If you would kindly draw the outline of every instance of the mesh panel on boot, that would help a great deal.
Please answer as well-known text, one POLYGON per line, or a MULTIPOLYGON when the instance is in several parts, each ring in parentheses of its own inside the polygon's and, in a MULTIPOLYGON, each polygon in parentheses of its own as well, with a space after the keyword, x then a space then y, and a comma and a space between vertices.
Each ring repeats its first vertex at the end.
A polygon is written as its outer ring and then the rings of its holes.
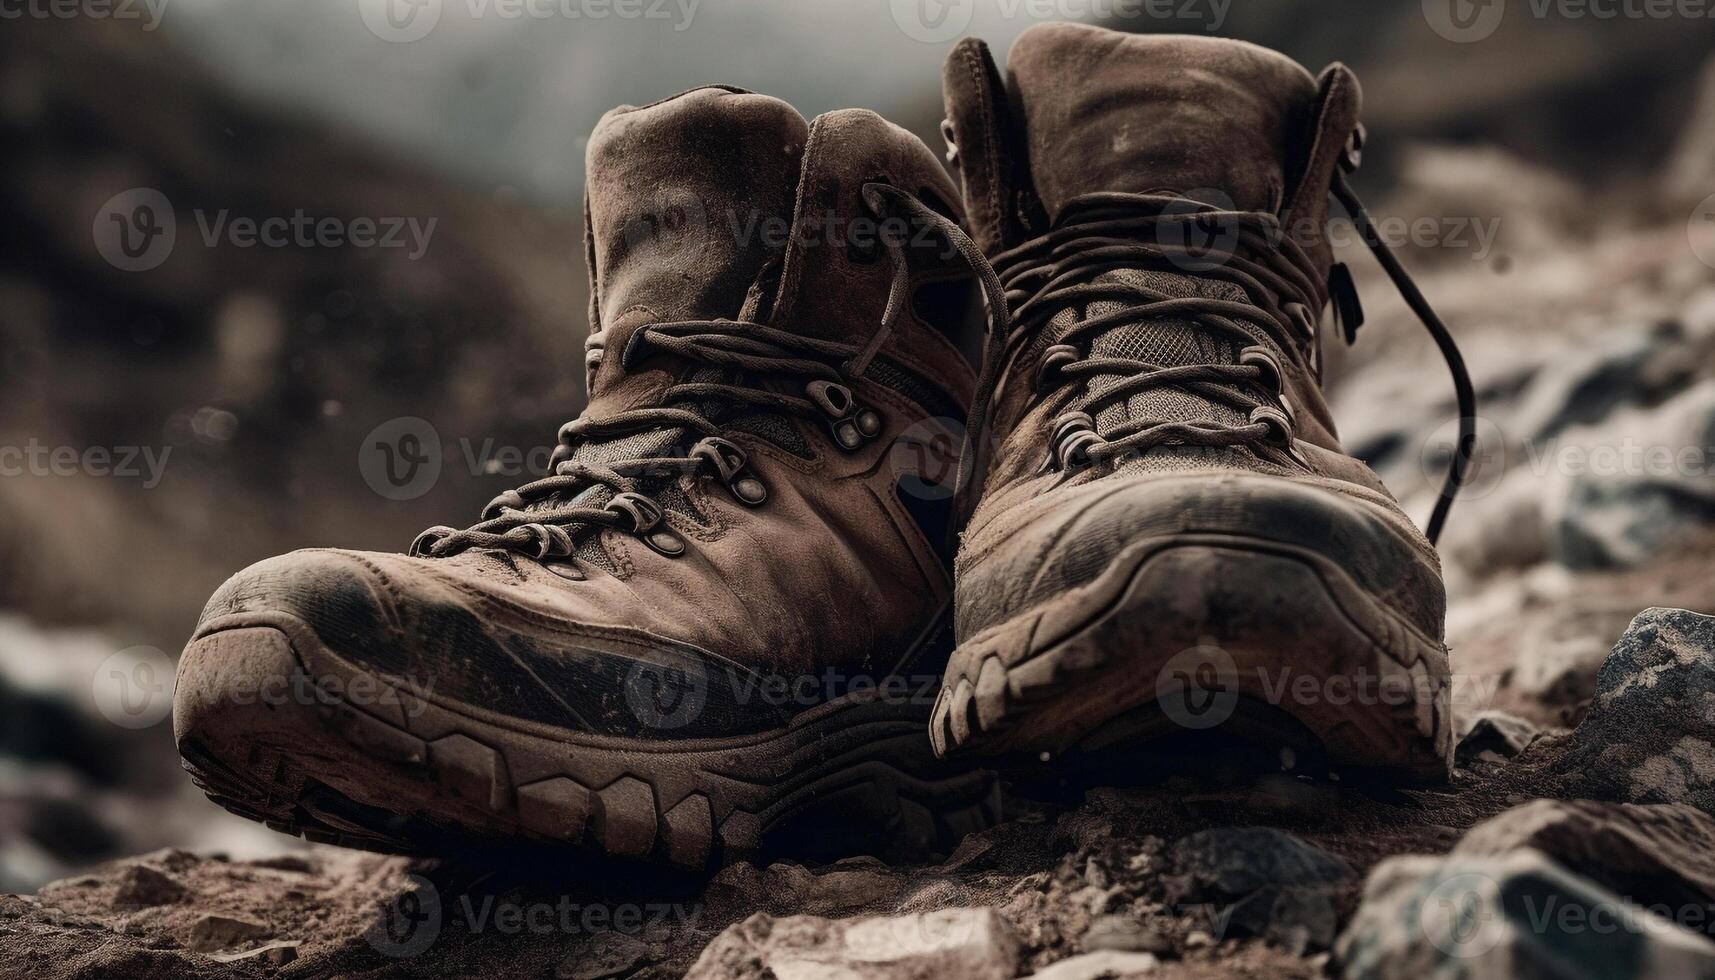
MULTIPOLYGON (((1105 330, 1089 345, 1093 357, 1118 357, 1170 367, 1197 364, 1234 364, 1243 345, 1190 320, 1164 317, 1105 330)), ((1178 387, 1166 386, 1138 393, 1093 413, 1098 432, 1106 434, 1127 421, 1198 421, 1238 427, 1247 423, 1247 413, 1178 387)), ((1115 472, 1144 474, 1216 468, 1232 468, 1280 475, 1288 471, 1242 447, 1166 446, 1118 461, 1115 472)), ((1219 280, 1154 270, 1117 270, 1097 276, 1096 283, 1120 283, 1178 298, 1196 297, 1245 302, 1249 300, 1241 288, 1219 280)), ((1135 304, 1124 301, 1098 301, 1057 313, 1033 355, 1034 359, 1065 330, 1081 320, 1118 313, 1135 304)), ((1088 386, 1093 395, 1113 388, 1123 380, 1118 374, 1093 377, 1088 386)))

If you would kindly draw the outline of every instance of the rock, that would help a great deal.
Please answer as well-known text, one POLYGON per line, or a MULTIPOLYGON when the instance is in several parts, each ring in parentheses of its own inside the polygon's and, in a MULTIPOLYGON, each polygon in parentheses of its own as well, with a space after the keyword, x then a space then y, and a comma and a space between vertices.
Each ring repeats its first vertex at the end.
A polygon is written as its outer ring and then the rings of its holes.
MULTIPOLYGON (((1715 818, 1687 805, 1638 805, 1577 801, 1540 800, 1506 811, 1471 830, 1452 852, 1457 857, 1499 857, 1522 848, 1533 848, 1570 871, 1646 907, 1678 909, 1710 906, 1715 900, 1715 818)), ((1699 931, 1715 931, 1715 920, 1693 926, 1699 931)))
POLYGON ((1715 188, 1715 134, 1715 57, 1705 62, 1698 86, 1698 93, 1686 127, 1680 135, 1663 173, 1663 182, 1667 192, 1675 200, 1691 203, 1698 201, 1715 188))
POLYGON ((1472 721, 1455 748, 1455 761, 1460 768, 1467 768, 1477 762, 1502 762, 1518 755, 1541 735, 1540 731, 1530 722, 1496 709, 1479 713, 1472 721))
POLYGON ((1336 917, 1332 891, 1357 875, 1347 862, 1290 834, 1270 828, 1225 828, 1200 832, 1180 840, 1168 851, 1173 873, 1164 879, 1165 900, 1180 912, 1199 904, 1210 910, 1220 938, 1255 935, 1296 954, 1328 947, 1335 937, 1336 917))
POLYGON ((1126 915, 1109 914, 1100 916, 1094 919, 1080 941, 1081 946, 1087 951, 1103 951, 1165 953, 1172 949, 1171 941, 1161 930, 1126 915))
POLYGON ((1600 614, 1594 610, 1591 615, 1567 613, 1553 618, 1527 640, 1520 643, 1517 663, 1511 678, 1512 686, 1538 704, 1550 707, 1569 707, 1588 701, 1595 694, 1596 676, 1609 651, 1608 645, 1602 634, 1593 632, 1588 623, 1600 614))
POLYGON ((1156 970, 1160 964, 1154 955, 1140 952, 1123 952, 1107 950, 1073 957, 1053 964, 1031 975, 1032 980, 1116 980, 1148 974, 1156 970))
POLYGON ((113 901, 114 907, 150 907, 173 903, 182 900, 186 894, 186 889, 178 880, 159 870, 144 864, 129 864, 121 873, 113 901))
POLYGON ((1715 524, 1715 482, 1708 479, 1708 447, 1715 446, 1715 380, 1705 380, 1657 407, 1617 412, 1598 428, 1566 432, 1545 463, 1551 469, 1550 550, 1556 561, 1578 570, 1639 566, 1681 538, 1689 529, 1715 524))
POLYGON ((296 961, 300 944, 296 942, 275 942, 255 949, 226 953, 211 953, 210 958, 218 962, 263 961, 275 966, 282 966, 296 961))
POLYGON ((768 866, 764 877, 765 889, 770 901, 804 914, 819 915, 849 911, 898 894, 905 884, 892 874, 863 867, 847 870, 836 867, 818 874, 811 872, 801 865, 780 863, 768 866))
POLYGON ((267 938, 271 931, 265 923, 249 918, 211 913, 200 916, 191 927, 189 945, 191 949, 201 952, 210 952, 227 949, 245 943, 267 938))
POLYGON ((1715 637, 1715 618, 1679 609, 1651 608, 1639 614, 1620 638, 1599 672, 1595 697, 1588 714, 1572 736, 1571 750, 1556 768, 1578 795, 1635 803, 1688 803, 1706 812, 1715 812, 1715 637))
POLYGON ((811 916, 775 918, 761 912, 728 928, 705 949, 686 976, 688 980, 821 980, 832 976, 847 980, 1005 980, 1017 974, 1020 953, 1018 941, 1008 924, 991 908, 963 908, 906 916, 832 920, 811 916))
POLYGON ((1170 899, 1239 898, 1268 885, 1297 886, 1337 884, 1355 877, 1355 872, 1347 862, 1291 834, 1265 826, 1205 830, 1180 839, 1170 848, 1169 859, 1175 875, 1188 879, 1177 895, 1170 894, 1170 899))
POLYGON ((1605 980, 1619 976, 1639 980, 1715 976, 1715 943, 1562 868, 1540 852, 1526 848, 1497 857, 1396 857, 1383 861, 1369 876, 1361 906, 1335 948, 1341 976, 1355 980, 1415 980, 1426 977, 1484 980, 1520 977, 1554 977, 1558 980, 1605 980))

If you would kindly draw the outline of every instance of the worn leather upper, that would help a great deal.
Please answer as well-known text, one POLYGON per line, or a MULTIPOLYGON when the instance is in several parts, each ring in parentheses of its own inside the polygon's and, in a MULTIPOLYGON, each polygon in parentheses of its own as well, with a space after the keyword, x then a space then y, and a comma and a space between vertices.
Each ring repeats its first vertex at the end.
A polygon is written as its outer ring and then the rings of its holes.
MULTIPOLYGON (((819 678, 796 689, 827 694, 913 668, 951 597, 945 497, 911 478, 946 462, 899 446, 946 436, 969 402, 974 378, 954 342, 964 317, 921 304, 905 313, 852 393, 881 416, 882 431, 853 451, 838 446, 825 423, 752 411, 751 423, 722 433, 747 453, 750 472, 768 488, 766 502, 749 507, 707 474, 681 475, 657 490, 669 526, 688 546, 678 558, 656 553, 636 535, 612 529, 583 533, 576 558, 543 561, 511 551, 473 549, 440 558, 324 550, 300 551, 253 566, 229 581, 209 602, 199 634, 249 616, 290 616, 306 621, 335 655, 385 671, 432 677, 438 698, 539 723, 604 734, 709 737, 761 730, 815 704, 795 694, 787 703, 758 696, 756 684, 769 678, 819 678), (624 685, 639 663, 683 672, 702 688, 707 707, 660 730, 628 704, 624 685)), ((893 268, 888 250, 853 246, 846 223, 869 216, 860 197, 865 182, 883 181, 956 211, 958 194, 934 155, 916 138, 867 111, 845 109, 807 121, 779 100, 723 88, 701 88, 646 107, 615 109, 598 124, 588 148, 587 227, 592 283, 590 417, 659 404, 668 387, 708 368, 656 349, 630 349, 634 334, 649 324, 690 319, 735 319, 858 347, 880 326, 893 268)), ((904 251, 913 288, 958 280, 944 243, 926 235, 904 251)))
MULTIPOLYGON (((1040 381, 1045 353, 1071 325, 1166 297, 1255 304, 1257 297, 1221 278, 1163 264, 1105 270, 1092 281, 1104 294, 1062 304, 1004 363, 982 441, 989 454, 958 560, 958 634, 964 638, 1093 578, 1127 546, 1148 538, 1214 533, 1309 549, 1330 557, 1429 636, 1441 636, 1445 600, 1434 550, 1367 466, 1343 452, 1321 387, 1318 324, 1327 305, 1333 257, 1324 234, 1330 182, 1357 124, 1360 95, 1352 73, 1336 64, 1316 78, 1282 55, 1242 42, 1199 37, 1122 34, 1081 25, 1034 26, 1016 40, 1004 78, 979 40, 960 43, 946 63, 947 110, 973 235, 1004 270, 1007 251, 1064 226, 1079 195, 1113 192, 1178 196, 1236 211, 1260 211, 1279 219, 1280 235, 1303 252, 1312 282, 1303 337, 1268 340, 1282 368, 1281 398, 1290 412, 1296 460, 1242 446, 1166 445, 1115 463, 1072 470, 1047 465, 1055 423, 1079 397, 1123 380, 1119 374, 1069 382, 1040 381)), ((1189 314, 1156 316, 1101 332, 1079 350, 1082 357, 1128 358, 1145 368, 1237 363, 1242 347, 1189 314)), ((1163 386, 1132 394, 1094 413, 1094 431, 1105 436, 1129 424, 1165 419, 1234 426, 1247 422, 1244 412, 1184 387, 1163 386)), ((1260 401, 1274 393, 1245 389, 1260 401)))

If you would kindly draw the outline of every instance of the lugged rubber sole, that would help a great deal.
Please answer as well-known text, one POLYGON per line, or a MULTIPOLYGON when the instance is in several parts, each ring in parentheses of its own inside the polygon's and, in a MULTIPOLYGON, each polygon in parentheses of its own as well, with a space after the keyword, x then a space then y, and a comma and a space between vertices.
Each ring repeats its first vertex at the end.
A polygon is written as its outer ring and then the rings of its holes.
POLYGON ((421 698, 330 654, 302 623, 277 621, 264 625, 235 624, 195 639, 181 657, 175 700, 175 731, 184 766, 208 797, 230 811, 306 839, 383 852, 438 855, 468 851, 539 849, 698 871, 756 854, 828 858, 866 852, 902 858, 949 852, 965 834, 992 825, 1000 814, 995 777, 968 765, 937 761, 925 737, 929 706, 851 697, 806 711, 784 729, 738 739, 683 742, 603 738, 457 711, 421 698), (233 693, 275 689, 296 671, 354 696, 338 698, 235 697, 233 693))
POLYGON ((1401 784, 1430 784, 1447 779, 1453 743, 1448 659, 1443 644, 1416 629, 1333 562, 1308 550, 1228 535, 1190 534, 1135 544, 1096 579, 964 641, 953 653, 931 723, 931 741, 943 757, 977 755, 1020 776, 1078 768, 1077 757, 1137 757, 1189 730, 1231 732, 1292 750, 1289 757, 1321 756, 1332 769, 1361 771, 1401 784))

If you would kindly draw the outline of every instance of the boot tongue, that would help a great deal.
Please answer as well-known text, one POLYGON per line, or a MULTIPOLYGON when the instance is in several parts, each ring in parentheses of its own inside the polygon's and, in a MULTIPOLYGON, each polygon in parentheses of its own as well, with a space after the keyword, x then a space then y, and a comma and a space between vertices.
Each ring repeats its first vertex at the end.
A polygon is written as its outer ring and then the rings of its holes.
POLYGON ((783 229, 791 219, 808 125, 800 113, 779 99, 710 86, 641 108, 622 107, 606 114, 593 132, 587 149, 588 209, 600 323, 610 324, 640 305, 660 320, 737 318, 749 289, 779 250, 783 229))
POLYGON ((1033 27, 1014 42, 1009 61, 1011 98, 1022 122, 1035 188, 1051 220, 1076 196, 1101 191, 1184 193, 1217 189, 1242 210, 1277 210, 1299 139, 1308 131, 1318 86, 1307 71, 1285 56, 1244 42, 1195 36, 1128 35, 1070 23, 1033 27))

